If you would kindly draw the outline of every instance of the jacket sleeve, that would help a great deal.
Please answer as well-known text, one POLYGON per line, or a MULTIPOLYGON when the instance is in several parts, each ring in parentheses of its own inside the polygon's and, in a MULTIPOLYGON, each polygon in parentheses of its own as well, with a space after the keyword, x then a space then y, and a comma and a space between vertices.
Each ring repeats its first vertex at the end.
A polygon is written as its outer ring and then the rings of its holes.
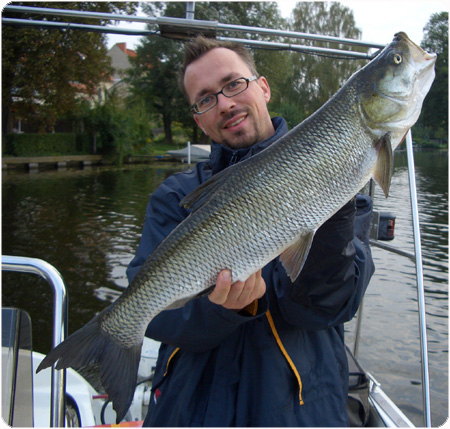
POLYGON ((369 198, 364 196, 358 196, 358 217, 356 213, 354 198, 349 202, 317 230, 305 264, 298 278, 292 283, 287 276, 284 269, 279 261, 275 267, 273 281, 279 307, 284 317, 288 322, 306 329, 321 329, 338 325, 350 320, 356 312, 372 275, 374 271, 374 266, 368 241, 368 219, 371 215, 372 204, 369 198))
POLYGON ((163 343, 173 345, 190 352, 203 352, 219 346, 224 341, 242 324, 264 315, 268 308, 266 298, 258 299, 258 311, 253 315, 242 311, 238 313, 211 302, 206 295, 192 300, 180 308, 162 311, 149 324, 146 332, 147 336, 163 343))

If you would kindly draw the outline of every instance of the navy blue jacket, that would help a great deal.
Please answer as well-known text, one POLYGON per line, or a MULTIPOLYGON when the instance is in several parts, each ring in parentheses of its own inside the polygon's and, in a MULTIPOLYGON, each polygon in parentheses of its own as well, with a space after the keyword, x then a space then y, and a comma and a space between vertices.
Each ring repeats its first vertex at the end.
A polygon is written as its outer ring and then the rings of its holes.
MULTIPOLYGON (((374 269, 369 247, 354 236, 355 200, 352 200, 318 229, 303 269, 295 283, 291 282, 277 257, 262 270, 267 289, 265 296, 239 313, 212 303, 206 296, 194 299, 181 308, 162 312, 149 323, 146 335, 162 343, 157 363, 149 410, 143 426, 347 426, 348 366, 344 348, 342 324, 354 317, 374 269)), ((288 131, 286 122, 280 118, 273 118, 276 133, 269 139, 247 149, 231 150, 213 141, 210 162, 198 163, 192 172, 173 174, 150 196, 142 237, 136 254, 127 271, 130 281, 150 253, 190 212, 179 205, 181 199, 217 172, 262 150, 288 131)))

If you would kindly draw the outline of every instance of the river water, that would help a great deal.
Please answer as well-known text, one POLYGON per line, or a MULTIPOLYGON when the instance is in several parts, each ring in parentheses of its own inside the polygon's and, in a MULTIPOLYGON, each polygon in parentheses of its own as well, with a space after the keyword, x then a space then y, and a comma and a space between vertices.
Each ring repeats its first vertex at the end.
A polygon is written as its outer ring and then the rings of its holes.
MULTIPOLYGON (((40 258, 55 266, 64 278, 69 293, 69 332, 76 330, 119 295, 127 285, 125 270, 135 251, 141 233, 148 196, 162 180, 174 172, 185 169, 183 165, 160 164, 120 168, 96 167, 84 170, 42 171, 35 173, 2 172, 2 254, 40 258)), ((416 425, 423 426, 417 300, 414 264, 409 259, 374 248, 373 253, 377 271, 366 293, 362 322, 362 336, 359 348, 359 358, 362 365, 381 383, 382 387, 416 425)), ((424 279, 426 294, 429 359, 433 426, 441 425, 448 416, 448 153, 439 151, 415 152, 417 184, 424 263, 424 279)), ((4 272, 2 278, 2 305, 22 307, 29 312, 33 321, 33 343, 36 350, 45 353, 51 348, 52 292, 44 281, 33 275, 4 272)), ((396 216, 396 237, 390 244, 410 252, 414 252, 411 223, 406 153, 396 151, 394 175, 389 199, 385 200, 378 187, 375 196, 376 210, 393 212, 396 216)), ((348 342, 351 347, 356 324, 353 320, 346 328, 348 342)))

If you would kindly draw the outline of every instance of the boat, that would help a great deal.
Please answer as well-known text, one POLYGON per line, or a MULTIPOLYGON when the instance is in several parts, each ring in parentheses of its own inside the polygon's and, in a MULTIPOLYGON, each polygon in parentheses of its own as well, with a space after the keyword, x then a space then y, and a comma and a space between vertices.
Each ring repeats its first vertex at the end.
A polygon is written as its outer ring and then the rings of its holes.
MULTIPOLYGON (((106 396, 80 373, 72 369, 60 371, 51 368, 42 374, 36 375, 34 369, 43 356, 32 351, 30 321, 23 309, 2 309, 2 329, 8 327, 7 331, 2 333, 2 418, 11 426, 77 426, 112 425, 116 419, 106 396)), ((412 423, 386 394, 378 381, 357 362, 363 304, 357 316, 357 330, 352 351, 348 346, 347 351, 350 370, 348 409, 352 426, 387 427, 414 427, 412 423)), ((424 292, 417 198, 411 132, 406 137, 415 255, 380 242, 378 232, 372 236, 370 243, 387 251, 401 254, 415 261, 416 270, 421 352, 424 426, 431 427, 430 397, 424 292)), ((33 273, 45 278, 54 291, 53 347, 63 341, 67 334, 67 294, 63 279, 54 267, 42 260, 15 256, 2 256, 2 270, 33 273)), ((215 36, 218 31, 234 31, 248 33, 249 27, 205 21, 194 20, 194 2, 186 2, 186 18, 150 17, 139 17, 141 21, 158 25, 166 37, 186 38, 200 32, 215 36)), ((156 362, 158 343, 145 341, 139 372, 139 380, 131 407, 121 424, 125 426, 140 426, 146 414, 152 381, 152 370, 156 362)), ((383 48, 384 45, 353 40, 349 43, 367 47, 367 53, 267 41, 221 37, 222 40, 231 40, 253 46, 307 52, 317 52, 354 58, 371 59, 375 56, 370 50, 383 48)), ((51 28, 133 34, 131 30, 50 20, 39 20, 3 18, 3 23, 13 25, 33 25, 51 28)), ((80 11, 7 5, 4 10, 21 13, 36 13, 47 15, 104 19, 105 15, 117 21, 133 19, 119 15, 80 11)), ((348 45, 348 39, 269 29, 253 28, 251 32, 316 41, 325 40, 348 45)), ((190 161, 207 157, 207 152, 193 145, 192 150, 170 151, 177 159, 190 161)), ((154 35, 153 31, 139 31, 140 35, 154 35)), ((378 228, 381 222, 375 220, 373 229, 378 228)))
MULTIPOLYGON (((92 377, 93 383, 78 372, 72 369, 61 371, 49 368, 36 373, 37 368, 45 356, 32 349, 31 320, 27 312, 22 309, 2 307, 2 418, 10 427, 86 427, 108 425, 115 423, 116 415, 106 395, 95 386, 96 380, 92 377)), ((53 341, 54 346, 67 336, 66 328, 68 316, 67 311, 67 294, 63 280, 55 268, 44 261, 33 258, 2 256, 2 270, 32 273, 42 276, 52 286, 54 294, 53 341)), ((159 343, 145 337, 138 373, 138 383, 136 387, 133 402, 124 419, 126 426, 140 426, 145 416, 150 395, 151 383, 158 353, 159 343)))
POLYGON ((187 147, 179 150, 173 150, 167 151, 167 155, 177 160, 183 162, 187 162, 189 165, 191 162, 196 163, 200 161, 205 161, 209 159, 210 152, 211 150, 210 145, 205 145, 195 144, 191 145, 188 141, 187 147))

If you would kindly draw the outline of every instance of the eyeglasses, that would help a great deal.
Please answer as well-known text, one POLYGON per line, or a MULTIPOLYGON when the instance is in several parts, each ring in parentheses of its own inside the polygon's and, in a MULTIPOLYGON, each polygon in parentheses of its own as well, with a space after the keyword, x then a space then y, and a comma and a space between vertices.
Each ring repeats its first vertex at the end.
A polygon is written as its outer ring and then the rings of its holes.
POLYGON ((199 115, 204 113, 216 106, 218 102, 218 95, 222 93, 225 97, 230 98, 235 96, 245 91, 248 87, 249 83, 259 78, 255 76, 248 78, 249 79, 242 77, 232 81, 227 84, 218 92, 214 94, 209 94, 203 97, 193 104, 190 109, 192 113, 199 115))

